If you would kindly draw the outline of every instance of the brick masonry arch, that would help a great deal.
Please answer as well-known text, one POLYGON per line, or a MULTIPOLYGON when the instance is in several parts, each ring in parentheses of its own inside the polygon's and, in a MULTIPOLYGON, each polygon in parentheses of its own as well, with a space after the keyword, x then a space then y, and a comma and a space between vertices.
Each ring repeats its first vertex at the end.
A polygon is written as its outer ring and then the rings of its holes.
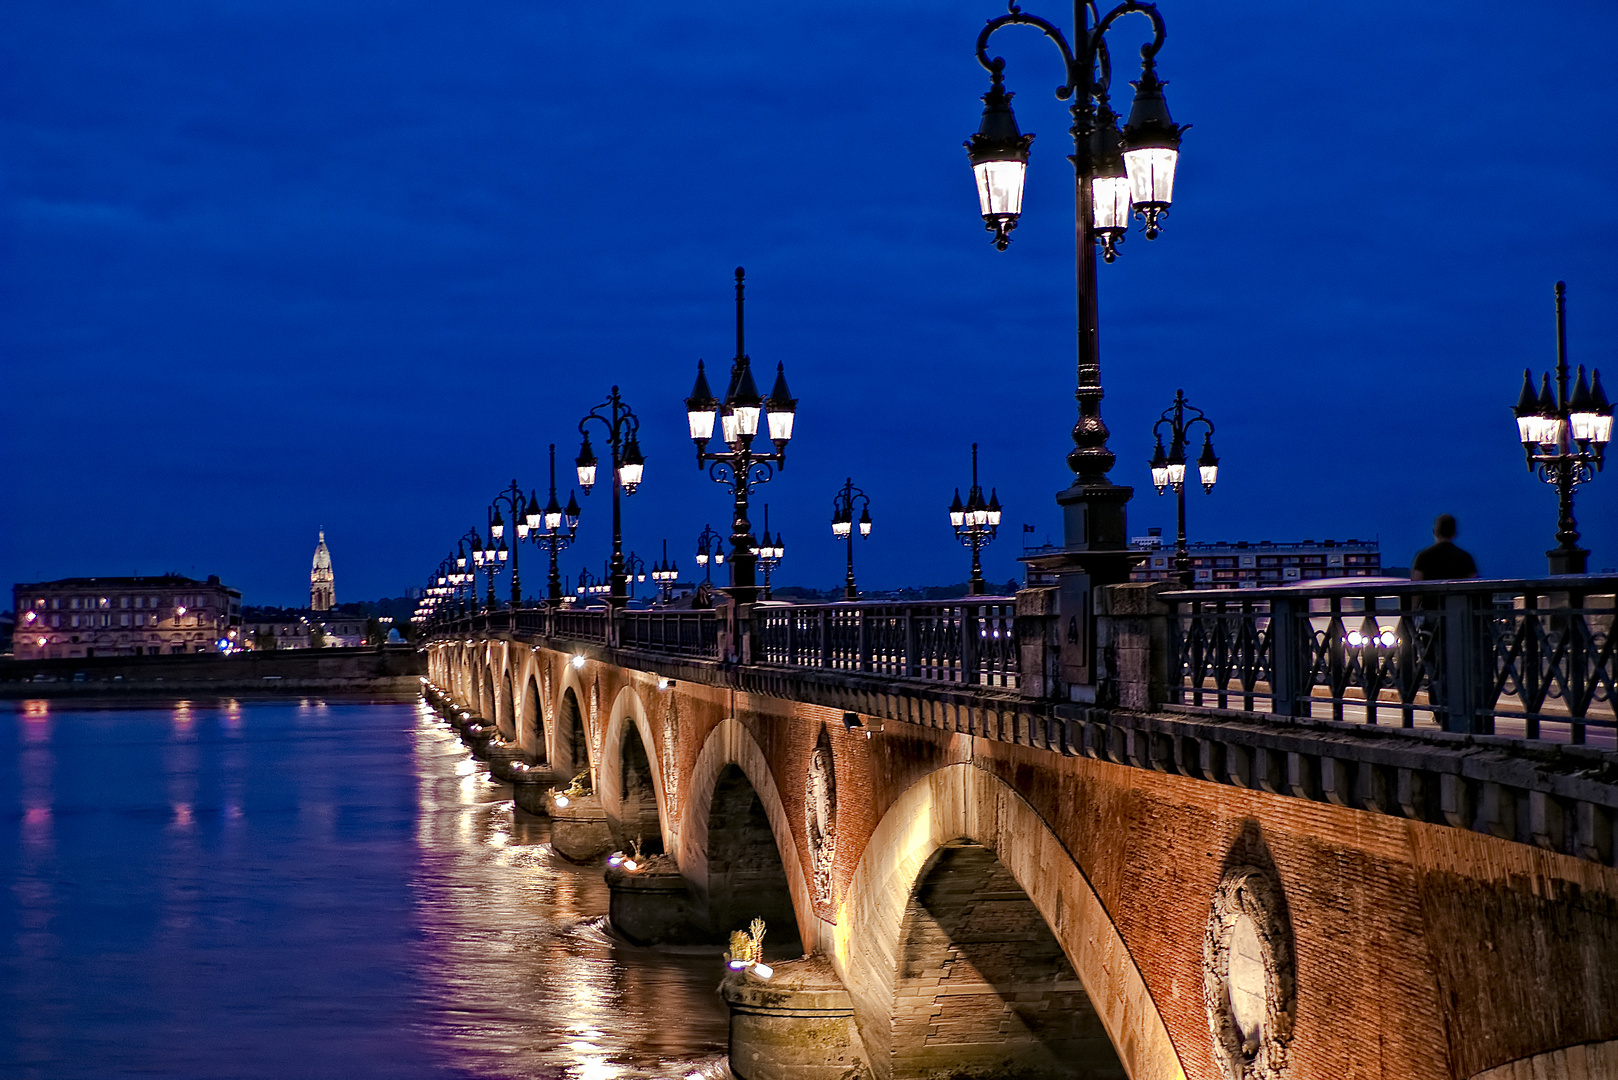
POLYGON ((560 676, 555 682, 554 722, 549 733, 551 742, 549 754, 554 775, 564 787, 578 771, 572 764, 576 758, 583 761, 592 774, 592 789, 599 784, 598 769, 590 739, 588 703, 589 688, 580 671, 565 660, 560 666, 560 676), (569 711, 567 700, 570 690, 577 715, 582 746, 576 746, 572 726, 573 715, 569 711))
POLYGON ((545 729, 544 708, 539 691, 539 676, 535 664, 531 663, 525 665, 524 675, 525 679, 521 705, 518 742, 524 751, 533 755, 540 764, 548 763, 548 741, 545 729))
POLYGON ((1132 1080, 1184 1080, 1185 1074, 1165 1024, 1126 945, 1077 863, 1033 807, 1004 782, 971 764, 952 764, 934 771, 904 792, 886 813, 865 846, 833 926, 822 926, 822 944, 850 993, 861 1038, 878 1077, 888 1077, 891 1064, 891 1019, 904 914, 918 881, 936 851, 954 841, 967 840, 989 849, 1005 866, 1045 920, 1075 970, 1132 1080))
POLYGON ((744 773, 763 807, 782 862, 801 941, 807 944, 815 939, 817 923, 812 898, 785 806, 763 751, 751 733, 733 717, 726 717, 709 732, 684 785, 685 796, 675 847, 681 872, 705 906, 708 899, 709 865, 706 847, 715 791, 722 772, 732 764, 744 773))
POLYGON ((665 800, 661 761, 655 751, 658 746, 639 695, 633 686, 624 686, 617 694, 610 708, 603 738, 597 788, 603 807, 610 821, 621 824, 625 815, 623 782, 625 743, 630 726, 637 732, 650 773, 664 852, 676 850, 675 831, 670 826, 665 800))
POLYGON ((508 663, 504 668, 500 688, 500 700, 496 720, 498 731, 502 737, 515 741, 516 735, 516 701, 512 667, 508 663))

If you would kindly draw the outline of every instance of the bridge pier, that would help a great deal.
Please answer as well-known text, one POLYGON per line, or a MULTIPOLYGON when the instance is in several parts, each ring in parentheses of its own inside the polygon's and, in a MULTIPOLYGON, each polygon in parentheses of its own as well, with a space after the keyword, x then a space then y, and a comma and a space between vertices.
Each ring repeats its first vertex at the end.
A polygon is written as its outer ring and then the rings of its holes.
POLYGON ((773 977, 766 981, 745 972, 730 972, 721 984, 721 993, 730 1010, 729 1058, 731 1071, 741 1080, 854 1080, 871 1075, 860 1053, 852 999, 828 961, 818 956, 775 964, 773 977))
POLYGON ((610 894, 609 919, 614 930, 637 946, 706 944, 717 939, 702 916, 685 880, 671 859, 653 856, 650 863, 632 872, 610 865, 605 875, 610 894))
POLYGON ((512 781, 514 805, 532 815, 547 817, 551 816, 551 796, 555 786, 555 776, 543 769, 531 769, 516 772, 512 781))
POLYGON ((613 843, 607 817, 598 794, 593 792, 570 797, 566 806, 558 806, 553 797, 550 802, 549 812, 552 819, 551 842, 554 850, 568 860, 577 863, 588 863, 612 850, 613 843))

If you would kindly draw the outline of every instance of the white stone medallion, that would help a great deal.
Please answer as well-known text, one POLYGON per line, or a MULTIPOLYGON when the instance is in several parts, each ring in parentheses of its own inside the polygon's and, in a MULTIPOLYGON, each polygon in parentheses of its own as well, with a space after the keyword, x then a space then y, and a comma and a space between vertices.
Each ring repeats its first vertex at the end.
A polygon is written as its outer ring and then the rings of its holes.
POLYGON ((1204 998, 1208 1014, 1216 1063, 1226 1080, 1277 1080, 1284 1075, 1294 1016, 1295 974, 1291 929, 1285 917, 1279 886, 1268 871, 1254 866, 1240 866, 1227 871, 1214 895, 1204 939, 1204 998))
POLYGON ((805 801, 805 826, 810 848, 812 868, 812 889, 816 905, 824 912, 832 911, 832 870, 836 849, 836 788, 832 750, 827 732, 823 727, 817 745, 811 756, 806 778, 805 801))

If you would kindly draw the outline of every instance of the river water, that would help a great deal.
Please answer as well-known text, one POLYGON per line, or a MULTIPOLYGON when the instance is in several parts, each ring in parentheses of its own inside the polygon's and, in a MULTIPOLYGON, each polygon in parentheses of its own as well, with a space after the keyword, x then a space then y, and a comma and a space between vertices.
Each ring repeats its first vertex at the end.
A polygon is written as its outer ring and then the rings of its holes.
POLYGON ((581 1080, 725 1077, 726 1009, 715 991, 723 969, 716 953, 667 953, 616 942, 604 929, 608 897, 600 869, 573 866, 550 851, 546 823, 513 809, 510 795, 423 704, 310 700, 178 702, 148 707, 36 701, 0 704, 0 807, 0 870, 7 886, 0 900, 0 1076, 57 1080, 135 1076, 175 1078, 577 1078, 581 1080))

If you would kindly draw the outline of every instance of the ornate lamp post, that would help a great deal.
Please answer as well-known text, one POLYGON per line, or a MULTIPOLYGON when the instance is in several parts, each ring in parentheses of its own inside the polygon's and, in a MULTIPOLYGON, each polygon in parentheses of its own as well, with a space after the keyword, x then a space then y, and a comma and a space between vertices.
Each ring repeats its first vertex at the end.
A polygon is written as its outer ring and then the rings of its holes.
POLYGON ((583 439, 576 465, 580 486, 588 496, 595 483, 598 463, 589 440, 588 423, 593 420, 603 425, 608 437, 612 475, 612 555, 608 574, 611 607, 622 607, 627 602, 622 544, 620 493, 632 496, 643 478, 644 459, 638 444, 638 419, 620 397, 619 389, 615 384, 607 400, 590 411, 578 424, 583 439))
POLYGON ((855 600, 859 596, 855 581, 853 551, 854 521, 853 512, 856 501, 862 506, 858 523, 858 532, 861 537, 869 537, 872 528, 868 499, 864 492, 853 485, 850 477, 834 498, 832 524, 834 537, 847 541, 847 569, 845 583, 845 600, 855 600))
POLYGON ((667 605, 671 597, 673 584, 678 580, 679 571, 677 565, 669 560, 667 552, 667 540, 663 539, 662 558, 651 570, 650 575, 657 586, 661 603, 667 605))
POLYGON ((634 552, 630 552, 624 559, 626 584, 628 596, 632 598, 635 596, 635 583, 646 583, 648 578, 646 565, 644 560, 634 552))
POLYGON ((725 400, 715 400, 700 360, 692 394, 686 402, 690 435, 696 446, 698 469, 711 462, 710 478, 733 489, 734 509, 731 548, 732 567, 730 593, 738 604, 752 603, 757 597, 754 548, 747 508, 751 486, 771 480, 775 466, 784 470, 785 449, 792 436, 796 405, 785 383, 783 366, 778 364, 777 376, 768 400, 759 394, 744 347, 744 270, 736 268, 736 350, 725 400), (718 424, 727 449, 713 453, 706 449, 718 424), (774 451, 755 449, 754 442, 761 433, 761 422, 774 451))
POLYGON ((549 444, 550 488, 547 502, 542 509, 531 494, 526 507, 528 538, 549 551, 548 600, 553 605, 560 604, 565 596, 558 564, 558 553, 573 544, 580 516, 580 508, 572 492, 565 510, 558 502, 555 481, 555 444, 549 444))
POLYGON ((724 561, 723 537, 709 526, 705 525, 703 533, 699 535, 695 557, 698 564, 705 569, 705 580, 711 583, 711 573, 712 565, 722 565, 724 561))
POLYGON ((487 609, 493 611, 499 606, 495 590, 495 579, 501 566, 509 560, 510 551, 501 535, 503 531, 503 523, 495 524, 500 515, 491 503, 488 527, 488 540, 481 549, 474 548, 473 553, 475 561, 479 562, 485 570, 487 578, 487 609))
POLYGON ((483 540, 474 526, 465 533, 459 543, 457 561, 459 567, 464 568, 463 581, 469 586, 467 611, 470 615, 478 612, 480 600, 477 576, 485 561, 483 540))
POLYGON ((1004 60, 987 56, 988 39, 1003 26, 1026 25, 1039 29, 1060 51, 1066 77, 1055 96, 1071 103, 1077 230, 1077 397, 1079 415, 1067 461, 1076 479, 1057 499, 1064 508, 1064 551, 1044 560, 1052 570, 1071 565, 1089 574, 1096 585, 1125 579, 1132 558, 1128 553, 1125 508, 1132 489, 1114 484, 1106 477, 1116 458, 1107 446, 1108 430, 1102 420, 1095 252, 1098 245, 1111 263, 1129 225, 1130 211, 1144 223, 1147 239, 1155 238, 1170 205, 1182 126, 1172 122, 1154 62, 1165 38, 1165 26, 1154 5, 1126 0, 1091 24, 1094 6, 1075 1, 1076 50, 1054 24, 1017 8, 989 22, 977 39, 976 57, 992 78, 979 131, 966 144, 977 182, 981 214, 999 249, 1005 249, 1020 216, 1028 149, 1033 136, 1019 131, 1003 81, 1004 60), (1104 35, 1119 18, 1129 14, 1141 14, 1153 24, 1153 40, 1141 48, 1142 70, 1127 123, 1119 130, 1109 100, 1111 68, 1104 35))
POLYGON ((1191 405, 1185 398, 1182 390, 1177 390, 1173 405, 1163 413, 1153 428, 1156 445, 1150 464, 1153 482, 1159 496, 1171 487, 1177 496, 1177 535, 1174 566, 1179 584, 1186 589, 1193 586, 1192 566, 1187 544, 1185 522, 1185 482, 1187 441, 1193 427, 1200 424, 1205 428, 1203 445, 1197 463, 1204 492, 1210 493, 1217 480, 1218 460, 1211 443, 1214 426, 1201 410, 1191 405), (1165 455, 1162 430, 1165 424, 1169 427, 1170 447, 1165 455))
POLYGON ((772 538, 768 524, 768 504, 764 505, 764 531, 759 545, 752 550, 758 566, 763 571, 764 581, 762 597, 765 601, 771 599, 771 576, 773 571, 779 564, 784 555, 784 548, 779 533, 772 538))
POLYGON ((498 543, 497 555, 503 562, 509 549, 511 569, 511 607, 515 609, 521 606, 521 591, 519 571, 520 542, 528 537, 530 530, 527 501, 514 479, 507 488, 497 493, 490 505, 493 515, 490 522, 490 537, 498 543), (501 511, 502 505, 509 513, 517 535, 508 547, 504 534, 506 526, 501 511))
POLYGON ((985 501, 978 480, 978 443, 972 446, 972 480, 967 501, 963 505, 957 487, 949 512, 951 524, 960 542, 971 550, 972 558, 969 591, 971 595, 984 595, 987 589, 981 572, 980 551, 995 538, 1002 511, 995 490, 985 501))
POLYGON ((1589 481, 1603 468, 1605 447, 1611 438, 1613 422, 1612 409, 1601 383, 1598 368, 1587 383, 1584 365, 1580 365, 1570 394, 1565 331, 1565 282, 1558 281, 1555 286, 1557 342, 1557 361, 1554 392, 1548 375, 1542 375, 1540 393, 1534 395, 1530 371, 1525 369, 1523 387, 1514 410, 1528 469, 1558 490, 1558 546, 1547 552, 1550 574, 1585 574, 1589 551, 1578 547, 1579 534, 1573 512, 1574 488, 1589 481))

